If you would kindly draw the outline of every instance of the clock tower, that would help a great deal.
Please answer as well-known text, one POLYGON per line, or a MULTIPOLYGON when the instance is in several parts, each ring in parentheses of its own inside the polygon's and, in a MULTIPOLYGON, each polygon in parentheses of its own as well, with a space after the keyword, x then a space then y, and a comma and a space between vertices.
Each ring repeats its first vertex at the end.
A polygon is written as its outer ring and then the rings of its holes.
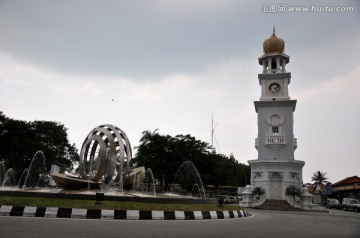
POLYGON ((297 140, 294 136, 293 125, 294 127, 294 113, 297 101, 290 99, 288 87, 291 77, 291 73, 286 71, 286 65, 289 63, 290 57, 284 53, 285 47, 285 42, 276 36, 274 27, 273 34, 263 42, 264 55, 259 58, 259 63, 262 67, 262 73, 258 74, 259 83, 261 88, 261 96, 259 100, 254 102, 255 110, 258 115, 258 135, 255 141, 255 147, 258 151, 258 159, 248 161, 251 168, 251 181, 252 189, 259 186, 265 190, 266 199, 285 200, 286 197, 285 192, 287 187, 292 185, 301 188, 303 183, 302 178, 302 169, 304 165, 304 161, 297 161, 294 157, 294 152, 297 147, 297 140))

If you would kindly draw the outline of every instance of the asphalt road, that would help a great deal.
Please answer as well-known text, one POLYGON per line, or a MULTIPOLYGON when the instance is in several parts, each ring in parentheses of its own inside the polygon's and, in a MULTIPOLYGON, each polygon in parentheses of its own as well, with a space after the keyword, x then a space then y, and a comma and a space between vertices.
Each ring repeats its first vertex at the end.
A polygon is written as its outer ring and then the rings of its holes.
POLYGON ((255 215, 246 218, 219 220, 196 220, 192 221, 172 220, 95 220, 81 219, 44 218, 8 217, 0 217, 0 238, 34 237, 41 238, 63 238, 70 237, 74 238, 109 237, 134 238, 149 237, 153 238, 164 237, 168 238, 175 237, 181 238, 188 237, 214 237, 218 238, 245 237, 274 237, 283 238, 330 237, 360 237, 360 213, 337 211, 333 210, 331 214, 327 213, 303 212, 278 212, 254 210, 248 210, 255 215))

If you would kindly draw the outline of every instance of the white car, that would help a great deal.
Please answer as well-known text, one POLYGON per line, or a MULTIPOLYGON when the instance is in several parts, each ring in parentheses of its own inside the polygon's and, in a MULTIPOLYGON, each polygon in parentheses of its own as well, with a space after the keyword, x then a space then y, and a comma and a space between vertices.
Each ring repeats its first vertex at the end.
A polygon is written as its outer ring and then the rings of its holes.
POLYGON ((357 199, 347 198, 343 198, 342 203, 342 207, 344 211, 351 210, 352 210, 356 212, 360 212, 360 201, 357 199))

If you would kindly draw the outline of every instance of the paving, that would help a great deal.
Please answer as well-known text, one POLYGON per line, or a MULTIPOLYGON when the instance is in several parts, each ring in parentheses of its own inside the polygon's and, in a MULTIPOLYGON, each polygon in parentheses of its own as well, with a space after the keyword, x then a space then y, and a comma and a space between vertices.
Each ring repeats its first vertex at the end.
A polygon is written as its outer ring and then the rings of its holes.
POLYGON ((12 216, 35 217, 58 218, 88 219, 112 219, 135 220, 191 220, 214 219, 225 219, 240 218, 250 216, 246 210, 224 211, 152 211, 130 210, 117 210, 95 209, 62 208, 50 207, 13 206, 2 205, 0 208, 0 216, 12 216))

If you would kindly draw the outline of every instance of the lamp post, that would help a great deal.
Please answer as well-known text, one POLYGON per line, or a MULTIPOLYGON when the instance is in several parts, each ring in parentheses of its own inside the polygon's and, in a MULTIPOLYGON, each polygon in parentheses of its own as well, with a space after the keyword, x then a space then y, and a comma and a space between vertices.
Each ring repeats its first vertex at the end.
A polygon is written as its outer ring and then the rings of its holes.
POLYGON ((163 159, 163 167, 162 182, 162 191, 164 194, 165 190, 165 165, 166 157, 165 159, 166 155, 167 149, 165 146, 165 149, 163 159))
POLYGON ((163 165, 163 169, 162 180, 163 187, 162 189, 164 193, 165 191, 165 180, 166 164, 166 153, 171 152, 171 150, 169 150, 166 146, 164 150, 163 165))

